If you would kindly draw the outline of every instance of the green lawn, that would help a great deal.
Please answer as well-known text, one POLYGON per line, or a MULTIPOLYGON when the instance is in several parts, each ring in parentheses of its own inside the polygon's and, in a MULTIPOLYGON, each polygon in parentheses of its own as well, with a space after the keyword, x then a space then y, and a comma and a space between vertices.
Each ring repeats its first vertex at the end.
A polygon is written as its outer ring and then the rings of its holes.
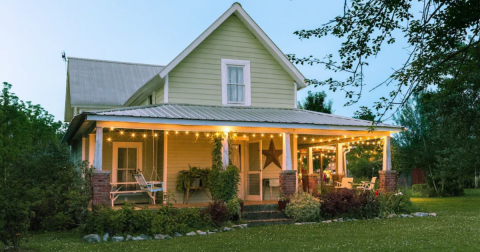
POLYGON ((182 237, 170 240, 134 241, 115 243, 88 244, 82 241, 78 233, 50 233, 33 235, 23 247, 28 251, 125 251, 132 252, 149 251, 295 251, 432 251, 480 251, 480 190, 466 190, 466 196, 453 198, 412 198, 413 202, 418 206, 421 211, 437 213, 438 217, 408 218, 399 218, 384 220, 376 220, 297 226, 293 225, 262 227, 253 227, 247 229, 207 236, 182 237))

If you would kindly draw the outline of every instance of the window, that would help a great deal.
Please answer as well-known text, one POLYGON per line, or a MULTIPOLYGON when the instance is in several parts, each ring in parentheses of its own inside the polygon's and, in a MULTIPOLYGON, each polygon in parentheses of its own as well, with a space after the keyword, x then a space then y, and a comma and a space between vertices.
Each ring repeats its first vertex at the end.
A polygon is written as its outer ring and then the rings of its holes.
POLYGON ((147 101, 147 105, 152 105, 153 103, 153 98, 151 94, 149 97, 148 95, 147 101))
POLYGON ((243 60, 239 60, 221 59, 222 79, 222 104, 225 105, 250 106, 251 102, 250 72, 250 62, 243 60))

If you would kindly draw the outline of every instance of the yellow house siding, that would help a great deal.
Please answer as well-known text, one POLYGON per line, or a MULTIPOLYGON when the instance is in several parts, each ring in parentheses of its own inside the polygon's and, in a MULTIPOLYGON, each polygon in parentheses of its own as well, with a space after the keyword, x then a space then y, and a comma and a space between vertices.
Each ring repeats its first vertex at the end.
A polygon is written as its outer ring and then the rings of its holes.
POLYGON ((294 81, 265 48, 234 14, 223 23, 169 73, 169 102, 208 105, 222 105, 221 72, 221 59, 228 59, 249 60, 251 65, 251 106, 261 107, 294 108, 294 81))
POLYGON ((161 87, 154 92, 154 103, 159 104, 164 103, 164 85, 161 86, 161 87))
MULTIPOLYGON (((188 169, 190 165, 204 168, 207 167, 211 167, 211 144, 209 139, 203 136, 197 139, 192 133, 190 136, 183 135, 185 134, 180 132, 178 136, 170 134, 167 141, 167 191, 170 192, 175 193, 175 198, 177 203, 181 203, 184 195, 184 191, 176 191, 176 184, 177 176, 179 171, 188 169)), ((191 198, 190 203, 201 202, 206 202, 210 200, 203 192, 198 192, 191 198)))

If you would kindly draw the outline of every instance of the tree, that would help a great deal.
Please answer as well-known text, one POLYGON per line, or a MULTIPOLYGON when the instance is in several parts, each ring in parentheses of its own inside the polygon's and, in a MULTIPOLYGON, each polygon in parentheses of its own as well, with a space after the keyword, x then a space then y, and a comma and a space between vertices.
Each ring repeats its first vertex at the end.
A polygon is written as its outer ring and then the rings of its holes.
POLYGON ((23 102, 14 94, 10 92, 11 85, 3 82, 4 86, 0 95, 0 166, 2 178, 0 180, 0 242, 18 248, 21 241, 26 235, 28 230, 60 230, 79 226, 87 212, 90 195, 89 179, 91 171, 86 164, 77 166, 70 161, 68 146, 59 142, 64 133, 65 126, 60 122, 55 122, 53 117, 38 105, 33 105, 29 102, 23 102), (81 178, 83 173, 85 179, 81 178))
POLYGON ((324 91, 313 93, 310 91, 308 91, 308 96, 301 101, 298 101, 298 108, 301 109, 319 112, 331 114, 332 112, 332 106, 333 102, 332 100, 326 101, 327 94, 324 91))
POLYGON ((362 106, 360 107, 360 111, 356 111, 354 114, 353 118, 354 118, 371 121, 375 121, 375 117, 376 117, 372 111, 368 107, 362 106))
POLYGON ((296 64, 323 64, 327 69, 337 72, 345 72, 350 76, 345 80, 338 80, 331 78, 325 80, 307 79, 308 84, 328 86, 332 91, 343 90, 349 100, 346 105, 354 104, 360 99, 367 84, 364 80, 364 69, 369 66, 369 60, 376 57, 385 45, 396 43, 395 34, 406 37, 409 46, 406 51, 408 55, 407 60, 398 68, 393 70, 383 82, 370 85, 370 89, 374 89, 381 85, 385 86, 385 95, 373 104, 378 116, 376 120, 382 120, 389 110, 401 108, 415 94, 426 91, 428 87, 442 84, 447 69, 451 70, 452 83, 456 83, 459 73, 469 71, 480 65, 480 58, 467 58, 469 50, 475 49, 478 53, 480 26, 480 0, 421 0, 417 1, 407 0, 392 1, 372 0, 344 0, 344 6, 343 13, 334 17, 331 21, 316 29, 306 30, 300 30, 293 33, 301 39, 321 38, 329 35, 344 39, 338 54, 338 59, 331 54, 320 60, 312 56, 304 57, 298 57, 294 54, 288 54, 289 59, 296 64))

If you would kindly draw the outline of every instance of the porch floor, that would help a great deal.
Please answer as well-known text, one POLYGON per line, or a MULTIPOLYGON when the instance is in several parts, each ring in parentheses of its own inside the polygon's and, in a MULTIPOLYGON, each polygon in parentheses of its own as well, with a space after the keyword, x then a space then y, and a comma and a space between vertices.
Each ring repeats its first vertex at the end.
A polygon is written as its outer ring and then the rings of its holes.
MULTIPOLYGON (((203 208, 208 206, 208 202, 206 203, 192 203, 184 204, 180 203, 171 205, 175 208, 183 208, 187 207, 188 208, 192 208, 196 207, 199 208, 203 208)), ((247 201, 243 204, 246 206, 247 205, 260 205, 275 204, 279 203, 275 200, 265 200, 263 201, 247 201)), ((151 204, 136 204, 135 207, 137 209, 141 209, 145 207, 145 206, 152 210, 157 209, 163 206, 164 205, 160 203, 155 205, 151 204)), ((116 205, 112 208, 116 210, 121 209, 122 205, 116 205)))

